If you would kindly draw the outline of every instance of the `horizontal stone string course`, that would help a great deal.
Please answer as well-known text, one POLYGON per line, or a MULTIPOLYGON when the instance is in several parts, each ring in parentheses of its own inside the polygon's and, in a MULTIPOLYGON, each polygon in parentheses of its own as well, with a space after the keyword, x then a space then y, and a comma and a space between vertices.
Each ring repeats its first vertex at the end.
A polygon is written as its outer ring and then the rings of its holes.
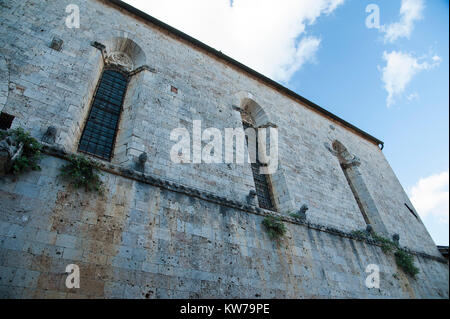
MULTIPOLYGON (((308 228, 324 232, 334 235, 355 240, 364 242, 368 244, 381 247, 380 243, 369 238, 365 238, 331 227, 314 223, 284 215, 276 212, 264 209, 251 205, 233 200, 201 190, 172 181, 154 177, 149 174, 142 173, 130 168, 100 161, 91 159, 98 165, 99 169, 112 174, 120 176, 175 192, 198 198, 202 200, 210 202, 224 206, 233 208, 253 214, 263 216, 271 215, 281 218, 282 221, 307 227, 308 228)), ((73 154, 58 146, 43 143, 43 151, 45 154, 66 160, 73 154)), ((406 247, 401 247, 405 250, 417 256, 437 261, 446 264, 447 260, 444 258, 437 257, 423 252, 415 251, 406 247)))

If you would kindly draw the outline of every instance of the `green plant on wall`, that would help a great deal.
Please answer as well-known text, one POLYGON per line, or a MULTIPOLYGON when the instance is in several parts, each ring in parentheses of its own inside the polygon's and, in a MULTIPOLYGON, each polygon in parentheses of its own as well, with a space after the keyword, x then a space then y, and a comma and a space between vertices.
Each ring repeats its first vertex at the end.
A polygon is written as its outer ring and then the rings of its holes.
POLYGON ((16 128, 16 129, 5 131, 0 131, 0 140, 9 139, 14 142, 17 146, 17 150, 20 150, 17 155, 17 156, 12 163, 11 169, 13 174, 17 175, 24 172, 31 170, 39 170, 42 168, 37 164, 42 156, 41 152, 42 148, 41 144, 27 132, 22 128, 16 128))
POLYGON ((97 164, 93 161, 83 156, 79 155, 72 155, 69 159, 69 163, 61 167, 61 171, 60 175, 65 179, 69 180, 71 184, 77 188, 84 187, 86 191, 97 191, 101 193, 103 184, 99 176, 99 170, 97 164))
POLYGON ((267 215, 263 220, 262 223, 266 230, 270 238, 273 239, 277 240, 283 236, 284 236, 286 232, 286 228, 280 217, 276 217, 271 215, 267 215))
POLYGON ((413 277, 414 277, 419 273, 419 269, 415 266, 413 256, 409 253, 402 249, 398 249, 395 253, 395 259, 398 266, 403 269, 403 271, 413 277))
POLYGON ((367 238, 367 232, 365 231, 359 230, 355 230, 351 232, 352 235, 359 238, 367 238))
POLYGON ((357 237, 364 238, 372 237, 376 242, 380 244, 383 252, 387 254, 394 252, 394 255, 397 266, 401 268, 404 272, 414 278, 420 271, 414 264, 414 259, 411 253, 400 247, 398 243, 390 240, 377 234, 374 232, 369 233, 365 231, 361 230, 351 231, 351 234, 357 237))
POLYGON ((384 253, 389 253, 393 251, 395 249, 399 249, 399 248, 398 244, 388 239, 381 236, 380 236, 374 232, 372 234, 372 238, 376 240, 377 242, 381 244, 381 248, 384 253))
POLYGON ((298 218, 298 214, 294 211, 296 210, 291 210, 293 211, 288 211, 287 214, 288 215, 294 218, 298 218))
POLYGON ((301 219, 302 217, 299 213, 294 211, 295 212, 288 212, 288 215, 292 217, 297 219, 301 219))

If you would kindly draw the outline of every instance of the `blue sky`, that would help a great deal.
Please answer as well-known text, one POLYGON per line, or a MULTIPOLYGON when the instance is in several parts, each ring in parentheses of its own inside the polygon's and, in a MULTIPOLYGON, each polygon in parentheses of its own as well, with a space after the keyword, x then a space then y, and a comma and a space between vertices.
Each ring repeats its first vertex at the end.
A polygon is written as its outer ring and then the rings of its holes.
POLYGON ((385 142, 384 153, 437 244, 449 245, 449 195, 448 191, 449 151, 449 42, 449 2, 442 0, 283 0, 279 1, 263 0, 126 0, 132 5, 200 40, 277 81, 385 142), (379 10, 379 28, 367 28, 366 19, 374 11, 366 12, 366 7, 373 3, 379 10))
MULTIPOLYGON (((316 54, 316 64, 306 64, 290 80, 288 86, 292 89, 385 142, 384 153, 393 169, 406 191, 411 196, 411 189, 418 184, 419 180, 428 178, 428 184, 431 176, 448 172, 449 162, 449 88, 449 26, 449 1, 427 1, 422 14, 423 18, 415 23, 409 38, 399 38, 393 43, 385 43, 383 34, 376 29, 370 29, 365 26, 365 20, 369 13, 365 13, 365 7, 370 3, 378 4, 380 11, 380 24, 388 24, 399 20, 401 1, 366 1, 354 0, 347 2, 328 16, 321 17, 311 29, 310 33, 322 37, 321 46, 316 54), (401 51, 428 60, 435 55, 439 56, 442 60, 438 66, 417 73, 406 86, 404 94, 400 95, 392 105, 387 106, 387 94, 382 81, 382 68, 387 65, 383 58, 383 52, 401 51)), ((421 188, 412 200, 437 244, 448 245, 448 175, 443 174, 441 180, 446 179, 436 191, 446 194, 446 205, 444 196, 439 196, 421 188), (426 192, 422 196, 438 196, 428 199, 416 198, 421 196, 421 191, 426 192), (435 208, 427 204, 428 200, 436 200, 435 208)), ((435 187, 432 182, 428 187, 435 187)))

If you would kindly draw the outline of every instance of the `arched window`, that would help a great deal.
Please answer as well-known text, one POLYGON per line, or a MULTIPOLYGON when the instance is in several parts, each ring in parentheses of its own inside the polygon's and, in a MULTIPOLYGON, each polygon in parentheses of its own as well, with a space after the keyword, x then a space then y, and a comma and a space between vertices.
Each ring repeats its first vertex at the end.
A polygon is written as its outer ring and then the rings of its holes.
POLYGON ((79 144, 78 150, 85 153, 107 160, 111 160, 121 113, 128 82, 128 74, 113 68, 105 68, 98 85, 92 104, 89 115, 84 128, 79 144))
POLYGON ((380 214, 359 169, 361 163, 358 157, 351 155, 343 144, 336 140, 335 140, 332 145, 334 153, 338 159, 343 172, 366 223, 372 225, 376 233, 387 234, 387 231, 380 214))
POLYGON ((272 122, 268 113, 262 108, 258 102, 258 98, 248 91, 239 91, 233 95, 234 102, 233 107, 235 112, 236 120, 241 122, 246 132, 247 147, 248 155, 253 156, 251 167, 255 190, 257 194, 256 198, 260 207, 274 211, 285 212, 294 210, 295 204, 287 185, 285 174, 282 165, 281 160, 278 156, 278 126, 272 122), (260 129, 266 129, 266 154, 260 154, 266 158, 259 161, 255 161, 258 153, 257 144, 258 133, 260 129))

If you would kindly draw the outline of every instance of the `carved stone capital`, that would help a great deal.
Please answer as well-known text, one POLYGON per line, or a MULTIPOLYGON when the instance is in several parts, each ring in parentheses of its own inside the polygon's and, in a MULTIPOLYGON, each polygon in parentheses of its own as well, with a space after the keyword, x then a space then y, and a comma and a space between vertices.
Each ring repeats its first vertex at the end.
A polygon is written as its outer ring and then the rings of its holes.
POLYGON ((128 55, 124 53, 119 51, 115 51, 115 52, 108 53, 105 59, 105 63, 113 65, 118 66, 126 71, 130 72, 133 71, 134 65, 132 60, 128 55))
POLYGON ((361 164, 361 162, 359 158, 355 156, 353 156, 353 158, 346 162, 342 164, 342 167, 346 169, 348 168, 355 167, 359 167, 361 164))

